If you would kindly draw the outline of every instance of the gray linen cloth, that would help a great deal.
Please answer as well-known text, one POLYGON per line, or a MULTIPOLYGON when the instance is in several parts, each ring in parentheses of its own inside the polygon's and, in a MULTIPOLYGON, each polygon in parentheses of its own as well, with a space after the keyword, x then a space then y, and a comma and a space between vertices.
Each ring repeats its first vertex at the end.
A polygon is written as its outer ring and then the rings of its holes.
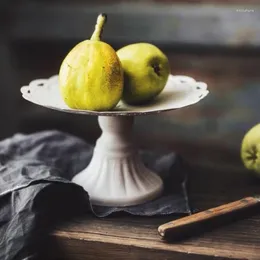
POLYGON ((121 211, 130 214, 147 216, 173 214, 189 214, 190 210, 186 188, 187 174, 181 166, 180 161, 175 154, 150 151, 141 151, 140 154, 146 166, 161 175, 164 181, 165 187, 164 195, 155 200, 141 205, 121 208, 94 206, 90 204, 88 193, 81 187, 71 182, 72 177, 87 166, 91 159, 93 147, 77 137, 55 130, 53 131, 45 131, 27 135, 17 134, 0 142, 0 260, 25 259, 23 260, 41 259, 41 254, 45 249, 49 229, 58 222, 64 221, 82 214, 93 214, 99 217, 106 217, 112 213, 121 211))

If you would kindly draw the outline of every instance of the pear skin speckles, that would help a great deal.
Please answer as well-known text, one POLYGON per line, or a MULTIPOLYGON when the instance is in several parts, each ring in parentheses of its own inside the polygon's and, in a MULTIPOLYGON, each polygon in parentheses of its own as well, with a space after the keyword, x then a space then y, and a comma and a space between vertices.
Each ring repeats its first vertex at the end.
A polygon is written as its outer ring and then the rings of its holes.
POLYGON ((65 58, 61 66, 59 74, 59 81, 61 94, 66 104, 71 108, 89 110, 104 111, 113 109, 117 104, 121 98, 123 89, 123 70, 119 59, 113 48, 109 45, 100 41, 87 41, 82 42, 74 47, 71 51, 65 58))

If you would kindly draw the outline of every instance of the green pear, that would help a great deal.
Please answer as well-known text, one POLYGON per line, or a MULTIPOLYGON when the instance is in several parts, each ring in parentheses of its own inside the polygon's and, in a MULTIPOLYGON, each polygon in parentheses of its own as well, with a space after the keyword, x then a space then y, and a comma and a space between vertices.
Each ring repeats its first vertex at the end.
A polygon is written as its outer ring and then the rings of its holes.
POLYGON ((107 19, 106 14, 101 14, 97 17, 97 21, 94 32, 90 39, 82 41, 73 47, 64 59, 60 67, 59 74, 59 87, 61 95, 65 103, 71 108, 76 109, 98 111, 105 111, 113 109, 121 99, 123 88, 123 69, 115 50, 109 45, 101 40, 102 32, 107 19))
POLYGON ((260 177, 260 124, 257 124, 248 131, 245 135, 242 141, 241 150, 241 157, 245 167, 250 170, 251 170, 256 173, 257 176, 260 177))
POLYGON ((123 101, 128 104, 133 105, 143 104, 153 99, 162 92, 165 86, 170 72, 170 67, 168 59, 164 53, 160 49, 153 45, 148 43, 134 43, 136 44, 131 44, 122 48, 117 51, 117 54, 121 62, 124 72, 124 86, 122 98, 123 101))

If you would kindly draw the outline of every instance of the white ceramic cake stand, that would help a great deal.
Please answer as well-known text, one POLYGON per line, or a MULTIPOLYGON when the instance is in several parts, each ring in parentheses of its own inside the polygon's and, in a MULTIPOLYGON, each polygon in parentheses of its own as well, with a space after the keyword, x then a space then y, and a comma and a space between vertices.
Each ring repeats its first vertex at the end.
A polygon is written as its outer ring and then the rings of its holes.
POLYGON ((80 185, 89 193, 90 199, 94 205, 113 206, 127 206, 140 204, 153 199, 160 195, 163 190, 163 183, 160 177, 145 167, 139 156, 132 137, 132 127, 135 116, 151 114, 180 108, 197 103, 208 94, 207 86, 205 83, 196 81, 192 78, 185 76, 174 76, 170 75, 164 90, 153 102, 143 106, 130 106, 120 102, 113 111, 99 112, 70 109, 63 101, 59 92, 58 83, 58 76, 56 75, 48 79, 38 79, 33 81, 27 86, 21 87, 22 97, 31 102, 48 108, 70 113, 92 115, 98 116, 98 121, 102 131, 101 137, 97 140, 92 159, 88 167, 74 177, 72 181, 80 185))

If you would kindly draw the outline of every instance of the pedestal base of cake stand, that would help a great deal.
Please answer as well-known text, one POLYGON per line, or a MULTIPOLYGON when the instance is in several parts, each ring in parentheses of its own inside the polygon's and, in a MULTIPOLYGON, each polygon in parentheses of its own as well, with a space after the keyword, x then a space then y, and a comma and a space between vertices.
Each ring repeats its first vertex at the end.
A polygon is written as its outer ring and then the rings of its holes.
POLYGON ((139 156, 137 148, 135 146, 132 135, 132 128, 134 120, 134 116, 99 116, 98 121, 102 131, 101 137, 97 140, 92 159, 88 167, 75 176, 72 181, 77 184, 82 186, 88 193, 91 201, 93 205, 112 206, 127 206, 140 204, 153 199, 160 195, 163 189, 163 183, 160 177, 145 167, 139 156))

